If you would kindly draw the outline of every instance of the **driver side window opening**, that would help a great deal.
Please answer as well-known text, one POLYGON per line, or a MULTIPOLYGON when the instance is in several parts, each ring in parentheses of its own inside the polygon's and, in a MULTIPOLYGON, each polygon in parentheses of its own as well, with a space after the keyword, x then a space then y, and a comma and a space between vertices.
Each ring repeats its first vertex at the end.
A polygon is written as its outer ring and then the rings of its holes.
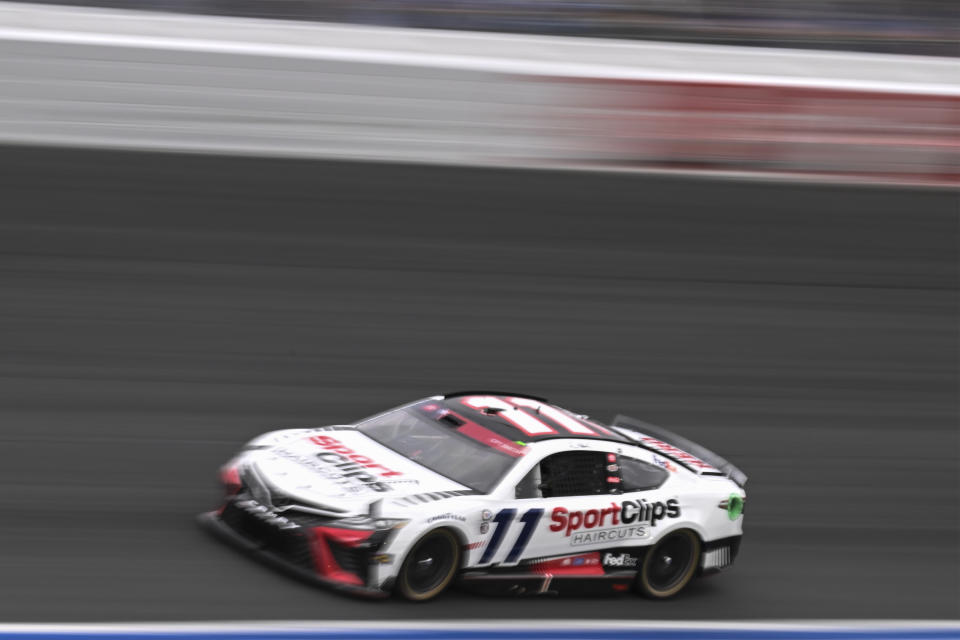
POLYGON ((553 454, 534 466, 518 484, 516 488, 516 499, 598 495, 620 493, 620 477, 615 455, 602 452, 588 451, 572 451, 553 454))

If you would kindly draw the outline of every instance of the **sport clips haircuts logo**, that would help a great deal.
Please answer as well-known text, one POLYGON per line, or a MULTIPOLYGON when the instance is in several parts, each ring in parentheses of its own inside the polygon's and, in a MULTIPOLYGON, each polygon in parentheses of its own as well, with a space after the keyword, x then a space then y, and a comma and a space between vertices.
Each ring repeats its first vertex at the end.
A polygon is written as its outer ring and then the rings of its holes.
POLYGON ((317 459, 333 466, 339 473, 341 477, 361 484, 374 491, 383 492, 392 490, 388 485, 380 481, 374 472, 384 477, 401 476, 402 472, 394 471, 376 462, 370 458, 359 454, 331 436, 320 435, 309 437, 310 441, 327 451, 316 454, 317 459))
POLYGON ((665 502, 649 502, 641 500, 625 500, 620 503, 611 503, 610 507, 580 511, 571 511, 563 507, 555 507, 551 514, 550 532, 563 532, 566 537, 571 537, 571 545, 589 544, 618 541, 630 538, 643 538, 648 536, 647 526, 655 527, 658 521, 667 518, 676 518, 680 516, 679 502, 675 499, 670 499, 665 502))

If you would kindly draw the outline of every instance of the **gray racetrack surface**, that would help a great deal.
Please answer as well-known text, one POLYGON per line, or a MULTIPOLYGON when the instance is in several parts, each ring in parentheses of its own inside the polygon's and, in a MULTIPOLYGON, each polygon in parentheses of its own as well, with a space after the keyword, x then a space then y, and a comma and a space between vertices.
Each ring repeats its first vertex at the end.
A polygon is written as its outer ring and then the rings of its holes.
POLYGON ((0 507, 0 620, 388 619, 618 618, 956 618, 958 610, 957 268, 957 197, 946 192, 698 181, 683 179, 9 148, 0 150, 0 507), (480 386, 533 392, 605 420, 618 411, 664 425, 718 450, 749 473, 746 536, 738 564, 725 574, 699 581, 674 601, 654 603, 627 596, 611 599, 493 599, 453 593, 425 605, 354 600, 297 583, 222 546, 195 527, 193 514, 215 506, 217 466, 248 438, 267 429, 348 421, 433 392, 480 386))

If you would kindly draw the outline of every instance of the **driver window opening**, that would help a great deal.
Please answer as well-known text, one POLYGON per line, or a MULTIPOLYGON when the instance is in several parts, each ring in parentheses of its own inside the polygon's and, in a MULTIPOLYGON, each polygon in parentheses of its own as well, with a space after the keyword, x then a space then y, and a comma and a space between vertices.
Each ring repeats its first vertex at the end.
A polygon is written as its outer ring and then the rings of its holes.
POLYGON ((619 470, 615 461, 608 460, 608 454, 602 452, 584 451, 573 451, 559 453, 549 456, 533 467, 519 483, 516 488, 517 499, 597 495, 619 493, 619 470))

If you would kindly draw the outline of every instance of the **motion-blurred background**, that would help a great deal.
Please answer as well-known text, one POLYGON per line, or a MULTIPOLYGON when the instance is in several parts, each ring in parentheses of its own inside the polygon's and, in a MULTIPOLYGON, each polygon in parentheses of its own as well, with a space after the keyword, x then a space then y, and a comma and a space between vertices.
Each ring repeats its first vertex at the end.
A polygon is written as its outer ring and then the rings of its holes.
POLYGON ((945 0, 591 1, 325 0, 94 0, 67 5, 0 3, 0 602, 2 621, 269 619, 549 619, 960 618, 960 474, 958 470, 958 180, 960 176, 956 4, 945 0), (619 412, 660 423, 716 450, 749 474, 745 541, 736 567, 663 604, 632 599, 484 599, 453 593, 424 606, 356 601, 292 582, 205 538, 191 518, 215 503, 215 470, 244 440, 272 428, 347 422, 434 392, 491 387, 539 394, 603 420, 619 412))

